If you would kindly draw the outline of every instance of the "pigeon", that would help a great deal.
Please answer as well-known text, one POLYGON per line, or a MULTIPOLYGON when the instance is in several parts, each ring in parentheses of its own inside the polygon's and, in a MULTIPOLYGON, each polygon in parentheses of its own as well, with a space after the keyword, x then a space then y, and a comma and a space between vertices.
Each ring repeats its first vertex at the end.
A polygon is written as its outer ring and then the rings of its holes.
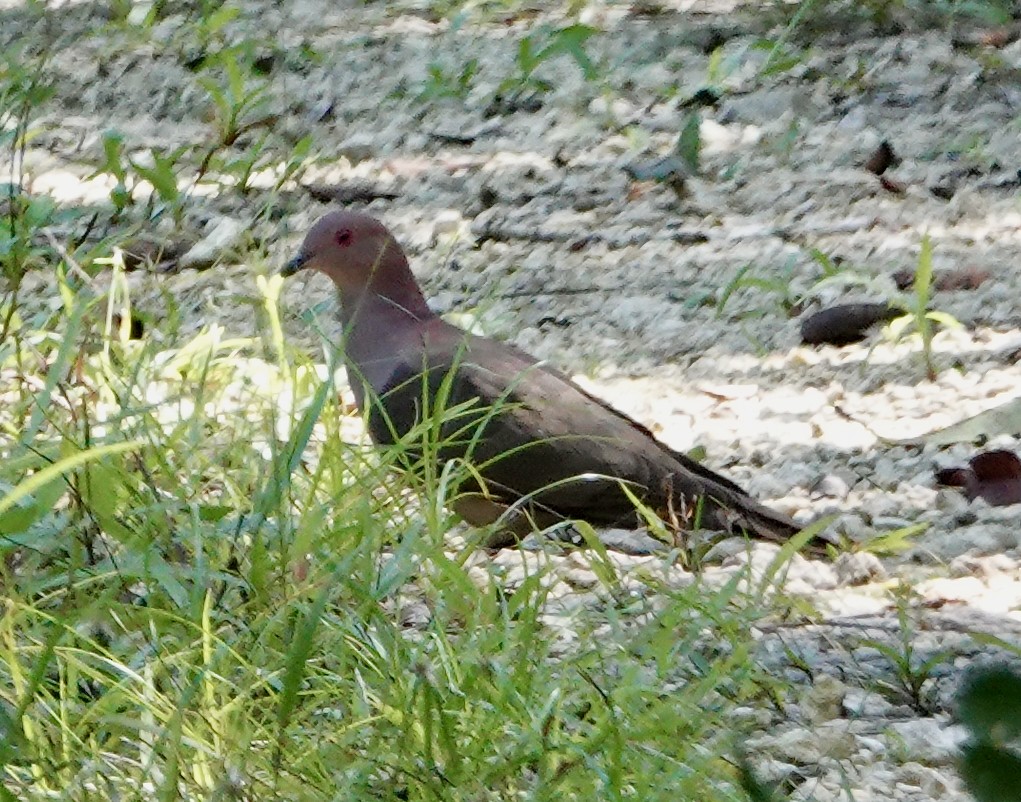
POLYGON ((533 531, 572 521, 584 521, 596 527, 638 528, 658 516, 675 535, 697 527, 783 543, 801 530, 791 519, 753 499, 740 486, 657 440, 649 429, 596 397, 558 370, 505 343, 467 332, 445 321, 429 307, 400 245, 384 224, 366 213, 339 209, 322 216, 308 232, 297 255, 281 271, 287 277, 303 269, 319 271, 334 281, 339 295, 346 367, 359 410, 366 416, 370 438, 379 446, 402 442, 413 460, 427 453, 444 465, 454 460, 465 467, 451 507, 466 522, 479 528, 494 525, 491 545, 509 545, 533 531), (433 448, 407 442, 433 431, 433 448))

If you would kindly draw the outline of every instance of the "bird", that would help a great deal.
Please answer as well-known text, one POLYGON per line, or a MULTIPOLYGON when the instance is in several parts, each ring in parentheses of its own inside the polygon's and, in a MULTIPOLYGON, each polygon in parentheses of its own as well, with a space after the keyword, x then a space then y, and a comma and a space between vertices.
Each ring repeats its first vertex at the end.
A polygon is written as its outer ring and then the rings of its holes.
POLYGON ((318 271, 332 280, 338 290, 346 369, 358 408, 366 418, 369 437, 378 446, 392 445, 423 431, 430 415, 439 415, 439 440, 432 450, 406 443, 409 453, 420 457, 427 452, 443 466, 455 459, 468 466, 449 506, 472 527, 494 527, 489 546, 510 546, 529 533, 567 521, 584 521, 596 527, 639 528, 655 514, 673 534, 697 527, 783 543, 801 530, 793 520, 752 498, 739 485, 659 441, 649 429, 580 386, 562 372, 511 345, 471 333, 443 320, 428 304, 398 241, 381 221, 364 212, 342 209, 328 212, 310 227, 297 254, 280 271, 287 277, 304 270, 318 271))

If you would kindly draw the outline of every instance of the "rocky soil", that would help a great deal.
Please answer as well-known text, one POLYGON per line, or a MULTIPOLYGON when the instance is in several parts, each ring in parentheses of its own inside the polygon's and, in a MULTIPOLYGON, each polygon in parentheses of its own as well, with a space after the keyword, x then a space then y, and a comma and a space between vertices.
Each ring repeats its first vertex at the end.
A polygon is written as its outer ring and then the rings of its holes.
MULTIPOLYGON (((395 230, 436 308, 578 374, 579 380, 681 449, 704 447, 708 463, 802 520, 833 514, 832 531, 858 544, 917 522, 929 525, 905 552, 890 556, 849 555, 835 563, 796 559, 785 576, 784 593, 811 602, 818 616, 762 624, 759 658, 789 675, 800 691, 783 712, 748 709, 761 732, 752 745, 768 778, 787 780, 798 799, 912 800, 966 798, 952 768, 961 734, 950 722, 951 699, 963 667, 1004 654, 971 636, 978 631, 1021 644, 1021 506, 992 507, 934 487, 934 467, 965 463, 977 446, 891 445, 1012 400, 1021 394, 1021 212, 1017 200, 1021 122, 1021 40, 982 46, 976 25, 920 26, 889 35, 873 24, 835 22, 821 33, 790 37, 779 54, 796 56, 785 68, 762 74, 771 51, 756 44, 781 33, 764 9, 699 5, 641 13, 625 4, 588 3, 579 18, 602 31, 584 44, 599 74, 588 79, 568 55, 540 65, 550 90, 520 97, 516 109, 493 107, 500 82, 515 74, 516 42, 536 23, 564 27, 565 18, 546 12, 457 25, 407 4, 252 1, 227 30, 230 37, 252 36, 272 57, 267 78, 269 109, 282 136, 313 135, 318 161, 273 194, 271 170, 246 194, 196 190, 180 226, 164 221, 151 233, 192 255, 130 274, 134 303, 153 320, 149 336, 158 338, 168 294, 180 308, 183 335, 218 321, 234 336, 258 331, 256 276, 276 270, 332 197, 394 194, 366 204, 395 230), (914 269, 924 234, 932 239, 936 272, 966 268, 989 273, 977 289, 936 292, 932 305, 963 325, 936 335, 937 381, 926 380, 917 341, 887 342, 877 333, 858 345, 805 347, 789 307, 815 308, 838 299, 891 298, 895 272, 914 269), (702 108, 700 173, 681 182, 636 181, 633 172, 670 153, 700 90, 718 90, 719 102, 702 108), (875 643, 901 644, 906 621, 918 664, 943 653, 916 698, 897 691, 903 680, 875 643), (478 69, 464 99, 429 96, 430 68, 455 76, 474 58, 478 69), (861 166, 883 139, 902 157, 885 186, 861 166), (764 281, 727 292, 741 271, 764 281), (827 281, 816 249, 839 269, 827 281)), ((69 205, 108 205, 110 177, 94 176, 104 130, 117 127, 134 150, 193 144, 209 138, 210 101, 185 63, 184 14, 159 21, 148 44, 124 34, 90 33, 53 55, 58 93, 25 157, 32 190, 69 205)), ((573 616, 602 602, 587 556, 502 551, 479 568, 511 586, 529 560, 549 560, 560 603, 549 610, 549 626, 568 640, 573 616)), ((0 10, 0 38, 94 32, 105 22, 98 4, 67 5, 41 30, 16 8, 0 10)), ((316 348, 304 310, 315 307, 328 322, 331 294, 322 277, 300 277, 284 290, 288 337, 316 348)), ((612 553, 626 588, 650 594, 649 574, 667 585, 692 582, 693 576, 659 556, 612 553)), ((722 549, 702 579, 716 582, 772 558, 768 547, 722 549)), ((28 303, 50 303, 51 277, 31 275, 28 303)), ((1016 449, 1016 436, 998 433, 989 445, 1016 449)))

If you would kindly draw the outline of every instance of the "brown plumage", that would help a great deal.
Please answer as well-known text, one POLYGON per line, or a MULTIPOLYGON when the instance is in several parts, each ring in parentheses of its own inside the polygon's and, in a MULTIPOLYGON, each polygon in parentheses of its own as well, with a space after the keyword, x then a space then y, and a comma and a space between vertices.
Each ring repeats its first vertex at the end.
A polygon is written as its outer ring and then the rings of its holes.
POLYGON ((545 526, 562 519, 578 519, 605 526, 633 526, 641 520, 624 487, 676 529, 697 525, 782 542, 800 530, 790 519, 757 502, 734 483, 659 442, 648 429, 599 400, 558 371, 505 344, 467 333, 441 320, 428 307, 398 243, 380 222, 365 214, 338 210, 323 217, 310 230, 297 257, 284 269, 287 276, 306 266, 320 271, 334 280, 340 295, 348 374, 360 409, 368 409, 369 433, 376 444, 394 443, 421 422, 423 408, 440 406, 457 413, 442 424, 441 461, 466 458, 485 482, 465 481, 453 508, 472 525, 487 525, 502 517, 500 531, 520 535, 534 525, 545 526))

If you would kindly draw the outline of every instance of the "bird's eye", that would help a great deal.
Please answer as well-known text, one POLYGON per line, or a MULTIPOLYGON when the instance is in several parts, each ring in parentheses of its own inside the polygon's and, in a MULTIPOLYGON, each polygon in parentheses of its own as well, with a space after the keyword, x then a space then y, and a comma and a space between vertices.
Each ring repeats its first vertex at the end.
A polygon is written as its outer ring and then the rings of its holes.
POLYGON ((350 230, 345 229, 338 231, 335 235, 335 240, 338 245, 342 246, 346 246, 350 244, 352 240, 352 234, 350 230))

